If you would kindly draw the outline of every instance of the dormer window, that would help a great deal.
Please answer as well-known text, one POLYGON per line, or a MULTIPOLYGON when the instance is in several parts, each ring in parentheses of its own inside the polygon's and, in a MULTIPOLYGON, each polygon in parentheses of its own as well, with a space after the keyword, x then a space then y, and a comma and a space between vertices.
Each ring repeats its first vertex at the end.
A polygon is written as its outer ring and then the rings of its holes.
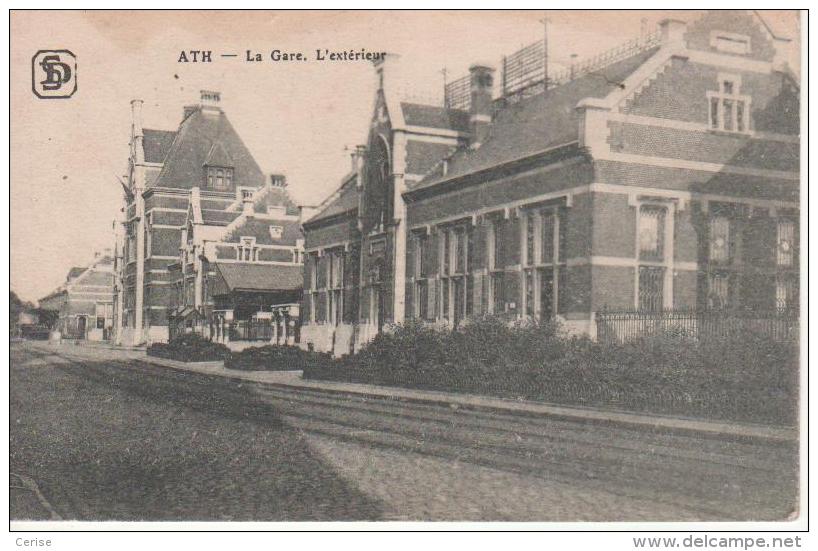
POLYGON ((728 132, 749 133, 749 111, 750 97, 740 94, 741 79, 736 75, 719 75, 719 88, 718 92, 711 91, 707 92, 709 107, 708 124, 710 129, 728 132))
POLYGON ((220 191, 227 191, 232 189, 233 179, 233 169, 229 167, 206 166, 207 188, 210 189, 220 191))
POLYGON ((242 199, 248 199, 252 200, 254 194, 252 190, 249 190, 246 189, 242 190, 242 199))
POLYGON ((710 38, 710 43, 712 47, 719 51, 732 54, 746 55, 750 53, 750 40, 749 36, 740 34, 723 31, 712 31, 710 38))
POLYGON ((255 237, 241 237, 237 251, 237 260, 251 262, 257 260, 257 254, 258 250, 256 246, 256 241, 255 237))
POLYGON ((277 240, 281 239, 283 234, 283 227, 281 226, 272 225, 270 226, 269 227, 269 231, 272 239, 277 240))

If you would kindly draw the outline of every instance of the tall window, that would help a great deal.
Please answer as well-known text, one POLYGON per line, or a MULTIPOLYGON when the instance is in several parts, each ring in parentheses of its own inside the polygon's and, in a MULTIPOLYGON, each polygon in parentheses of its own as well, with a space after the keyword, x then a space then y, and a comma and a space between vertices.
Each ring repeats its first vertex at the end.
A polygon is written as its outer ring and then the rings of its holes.
POLYGON ((707 306, 711 309, 727 309, 730 305, 730 287, 731 277, 730 272, 724 271, 715 271, 708 274, 708 287, 707 306))
POLYGON ((664 268, 649 266, 639 266, 639 310, 652 311, 657 311, 663 309, 663 292, 664 268))
POLYGON ((489 284, 488 286, 490 297, 487 301, 491 312, 495 314, 501 314, 505 312, 504 279, 504 271, 502 238, 503 226, 506 222, 502 219, 494 219, 488 228, 487 248, 486 253, 489 272, 489 284))
POLYGON ((709 219, 708 232, 708 263, 706 277, 706 306, 710 309, 726 309, 732 307, 732 298, 735 294, 735 289, 738 279, 733 270, 734 258, 734 236, 735 230, 731 218, 723 214, 715 214, 709 219))
POLYGON ((557 286, 559 279, 559 271, 563 262, 564 226, 561 207, 555 205, 528 211, 525 216, 523 241, 525 245, 524 265, 522 281, 523 287, 524 313, 529 316, 534 316, 544 320, 553 317, 557 312, 557 286))
POLYGON ((337 325, 343 318, 343 299, 344 277, 343 269, 344 267, 344 254, 343 250, 336 250, 328 253, 328 257, 326 261, 327 277, 327 318, 330 323, 337 325))
POLYGON ((749 122, 748 118, 750 101, 748 96, 740 95, 739 91, 740 85, 740 79, 735 76, 719 76, 719 92, 711 91, 707 93, 709 104, 709 124, 711 129, 732 132, 746 133, 749 129, 749 122))
POLYGON ((313 321, 320 321, 316 319, 316 305, 319 297, 318 286, 318 255, 313 253, 308 255, 309 283, 310 308, 309 313, 309 319, 313 321))
POLYGON ((233 168, 227 167, 222 167, 208 166, 206 168, 207 182, 207 188, 219 191, 227 191, 232 189, 233 177, 233 168))
POLYGON ((794 261, 795 223, 791 220, 784 219, 777 222, 777 245, 776 264, 781 267, 793 267, 794 261))
POLYGON ((665 249, 665 233, 667 210, 664 206, 654 205, 641 205, 639 209, 638 226, 638 255, 639 261, 638 276, 638 296, 637 305, 640 310, 656 311, 664 308, 665 249))
POLYGON ((441 250, 443 271, 441 281, 441 311, 443 319, 452 319, 456 325, 466 316, 470 314, 473 306, 473 277, 469 270, 471 266, 471 252, 469 247, 473 245, 472 226, 459 225, 444 230, 441 250), (467 295, 471 289, 472 296, 467 295))
POLYGON ((416 234, 414 241, 414 266, 415 288, 414 300, 415 316, 420 319, 426 319, 429 317, 428 306, 429 299, 428 294, 429 290, 428 273, 429 266, 428 265, 430 250, 430 240, 428 235, 424 234, 416 234))
POLYGON ((776 277, 776 308, 781 309, 792 309, 798 307, 798 284, 797 261, 795 251, 796 229, 795 221, 790 219, 778 219, 776 226, 777 245, 776 250, 776 265, 779 271, 776 277))
POLYGON ((662 207, 647 205, 640 207, 639 218, 639 258, 645 260, 662 261, 664 258, 664 235, 665 217, 666 209, 662 207))
POLYGON ((718 215, 710 219, 709 259, 711 262, 724 263, 729 262, 731 253, 730 240, 730 221, 726 216, 718 215))
POLYGON ((776 308, 780 310, 798 308, 798 283, 797 274, 779 274, 776 278, 776 308))

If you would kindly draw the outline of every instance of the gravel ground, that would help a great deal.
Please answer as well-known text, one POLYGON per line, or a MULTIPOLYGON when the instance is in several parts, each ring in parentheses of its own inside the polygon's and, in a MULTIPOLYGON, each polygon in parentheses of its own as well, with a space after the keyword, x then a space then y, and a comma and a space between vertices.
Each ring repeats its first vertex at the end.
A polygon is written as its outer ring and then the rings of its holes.
MULTIPOLYGON (((32 478, 63 519, 86 520, 373 520, 381 517, 381 505, 354 488, 311 451, 298 432, 282 424, 268 407, 263 420, 254 415, 247 394, 230 387, 177 381, 172 386, 155 377, 140 375, 122 377, 122 370, 99 364, 56 363, 54 358, 35 358, 18 347, 11 347, 10 470, 32 478)), ((28 497, 12 501, 11 519, 26 519, 38 515, 28 497)))

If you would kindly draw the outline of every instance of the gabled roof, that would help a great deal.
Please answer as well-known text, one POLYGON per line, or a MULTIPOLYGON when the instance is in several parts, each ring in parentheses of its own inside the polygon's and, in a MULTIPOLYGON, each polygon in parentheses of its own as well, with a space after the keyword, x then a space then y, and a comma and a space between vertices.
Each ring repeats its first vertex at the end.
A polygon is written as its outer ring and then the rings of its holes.
POLYGON ((300 223, 296 220, 276 220, 272 218, 248 216, 241 224, 231 230, 229 234, 223 238, 223 242, 239 242, 241 237, 256 237, 256 244, 269 245, 295 246, 297 240, 303 238, 300 223), (274 240, 270 233, 270 226, 278 226, 282 228, 282 238, 274 240))
POLYGON ((579 134, 578 115, 575 107, 581 99, 592 97, 599 98, 607 95, 632 73, 657 52, 658 46, 553 88, 548 91, 505 106, 498 104, 499 108, 491 124, 488 137, 478 149, 461 148, 448 159, 446 175, 441 162, 420 182, 411 187, 410 191, 433 186, 437 183, 538 153, 550 148, 578 140, 579 134))
POLYGON ((469 128, 469 113, 463 110, 449 109, 437 106, 428 105, 405 102, 401 102, 400 106, 403 114, 405 125, 454 130, 462 132, 467 132, 469 128))
POLYGON ((203 184, 204 168, 212 151, 219 156, 225 155, 230 158, 233 169, 233 185, 257 188, 264 185, 264 176, 260 168, 223 112, 209 110, 205 113, 200 109, 193 112, 182 122, 164 161, 164 165, 155 183, 155 186, 186 189, 203 184), (218 153, 221 147, 225 153, 218 153), (213 148, 218 143, 220 147, 213 148))
POLYGON ((143 141, 144 157, 146 162, 155 163, 163 163, 176 135, 175 131, 158 130, 150 129, 143 129, 143 141))
POLYGON ((316 222, 330 218, 348 212, 357 211, 359 203, 359 193, 357 185, 357 176, 353 173, 346 176, 341 186, 330 197, 326 203, 322 205, 319 211, 307 221, 304 224, 305 226, 314 224, 316 222))
POLYGON ((217 278, 213 290, 213 295, 221 295, 238 290, 251 291, 290 291, 301 290, 303 283, 303 266, 299 265, 288 266, 244 263, 216 263, 217 278))

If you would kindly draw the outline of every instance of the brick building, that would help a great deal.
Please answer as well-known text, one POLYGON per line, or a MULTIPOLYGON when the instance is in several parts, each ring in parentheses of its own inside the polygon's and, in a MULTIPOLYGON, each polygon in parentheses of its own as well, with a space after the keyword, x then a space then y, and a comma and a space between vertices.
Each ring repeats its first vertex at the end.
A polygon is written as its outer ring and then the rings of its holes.
POLYGON ((799 84, 784 61, 786 40, 774 35, 754 11, 713 11, 692 22, 664 20, 657 31, 545 79, 541 61, 542 41, 504 59, 497 87, 493 68, 475 64, 467 77, 447 84, 444 107, 409 104, 390 97, 389 60, 376 65, 378 89, 368 142, 355 153, 354 168, 314 218, 304 225, 306 250, 303 342, 340 354, 360 345, 386 325, 412 318, 456 325, 466 318, 489 314, 515 319, 556 317, 569 329, 596 335, 598 312, 614 310, 769 310, 798 306, 799 169, 799 84))
POLYGON ((228 343, 261 341, 296 342, 299 329, 299 305, 302 287, 303 265, 302 209, 296 206, 288 195, 284 175, 272 175, 262 188, 242 190, 241 196, 224 210, 211 210, 202 207, 210 206, 197 187, 192 190, 178 261, 169 266, 174 287, 169 313, 171 335, 195 331, 213 340, 228 343))
POLYGON ((112 255, 108 252, 98 255, 90 265, 71 268, 63 285, 50 294, 38 300, 40 308, 58 312, 58 320, 55 329, 63 338, 96 341, 110 340, 114 323, 114 264, 112 255))
MULTIPOLYGON (((124 229, 117 255, 117 344, 134 345, 168 340, 171 324, 178 330, 195 329, 210 334, 214 314, 214 301, 220 301, 222 318, 232 317, 231 301, 246 300, 246 291, 258 291, 255 306, 259 311, 270 306, 269 299, 295 302, 290 295, 300 289, 301 272, 299 210, 289 198, 283 176, 265 176, 222 110, 219 92, 201 91, 201 103, 184 107, 180 125, 175 132, 142 128, 142 100, 132 101, 132 133, 127 182, 125 188, 124 229), (247 278, 266 282, 263 288, 243 288, 247 278), (209 291, 223 293, 217 297, 209 291)), ((245 303, 239 310, 248 312, 253 306, 245 303)))

